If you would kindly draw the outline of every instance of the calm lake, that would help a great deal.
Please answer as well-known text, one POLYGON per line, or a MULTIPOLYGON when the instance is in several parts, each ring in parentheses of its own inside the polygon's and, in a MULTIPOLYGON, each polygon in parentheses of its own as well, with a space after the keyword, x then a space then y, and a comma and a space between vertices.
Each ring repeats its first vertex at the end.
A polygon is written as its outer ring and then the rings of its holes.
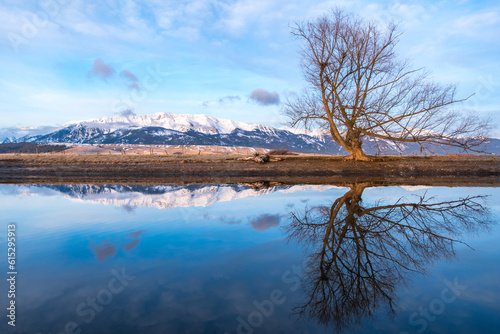
POLYGON ((376 187, 361 183, 343 187, 328 185, 302 185, 267 187, 237 185, 0 185, 0 203, 2 219, 0 245, 4 275, 7 279, 7 225, 14 223, 16 238, 15 327, 8 324, 9 282, 4 279, 0 285, 0 298, 3 311, 0 333, 337 333, 497 333, 500 329, 500 187, 455 187, 404 186, 376 187))

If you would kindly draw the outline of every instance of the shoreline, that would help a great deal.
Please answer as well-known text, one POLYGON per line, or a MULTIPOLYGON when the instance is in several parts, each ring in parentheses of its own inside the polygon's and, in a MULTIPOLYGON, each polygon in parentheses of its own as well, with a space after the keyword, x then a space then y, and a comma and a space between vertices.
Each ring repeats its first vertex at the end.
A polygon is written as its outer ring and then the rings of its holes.
POLYGON ((311 156, 272 156, 270 162, 262 164, 246 160, 240 156, 169 156, 141 155, 133 156, 111 155, 25 154, 0 154, 0 183, 14 184, 19 183, 142 183, 182 184, 191 183, 207 184, 213 183, 249 183, 310 184, 337 184, 358 182, 387 183, 422 184, 444 185, 477 184, 483 186, 500 186, 500 159, 496 156, 450 156, 428 157, 384 157, 372 162, 349 161, 339 157, 311 156))

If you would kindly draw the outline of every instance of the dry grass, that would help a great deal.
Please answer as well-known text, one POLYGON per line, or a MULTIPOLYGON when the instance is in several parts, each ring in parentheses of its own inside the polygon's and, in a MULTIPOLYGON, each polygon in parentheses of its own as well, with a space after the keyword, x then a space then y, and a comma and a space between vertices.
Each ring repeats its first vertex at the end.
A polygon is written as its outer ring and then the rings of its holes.
POLYGON ((262 154, 268 152, 269 149, 232 146, 198 145, 149 145, 127 144, 81 144, 75 145, 65 151, 66 154, 87 154, 128 155, 201 155, 250 155, 256 152, 262 154))
POLYGON ((112 163, 121 164, 128 163, 132 164, 141 163, 165 163, 171 161, 179 161, 188 159, 195 161, 214 161, 235 160, 242 156, 218 155, 209 156, 207 155, 202 156, 194 155, 121 155, 91 154, 87 155, 75 154, 0 154, 0 161, 12 161, 29 163, 46 164, 56 163, 69 164, 87 163, 104 164, 112 163))

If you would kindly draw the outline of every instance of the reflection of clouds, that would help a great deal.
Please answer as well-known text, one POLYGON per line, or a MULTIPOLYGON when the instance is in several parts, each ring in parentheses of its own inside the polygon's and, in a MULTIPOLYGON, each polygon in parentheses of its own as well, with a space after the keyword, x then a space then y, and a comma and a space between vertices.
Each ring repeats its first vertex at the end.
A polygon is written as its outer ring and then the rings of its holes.
POLYGON ((259 231, 264 231, 270 228, 279 226, 280 220, 281 220, 281 216, 276 214, 277 215, 264 214, 259 216, 251 222, 252 227, 256 230, 259 231))
POLYGON ((217 214, 210 214, 206 213, 202 216, 204 220, 212 220, 220 222, 224 224, 231 225, 239 224, 243 221, 242 220, 234 217, 233 216, 217 214))
POLYGON ((224 220, 223 222, 229 225, 233 225, 240 224, 241 222, 241 220, 238 220, 234 219, 232 220, 224 220))
POLYGON ((117 253, 117 248, 115 244, 109 243, 109 240, 104 240, 103 244, 97 245, 90 244, 89 247, 93 253, 98 262, 103 262, 108 258, 114 257, 117 253))
POLYGON ((23 192, 18 194, 20 196, 24 196, 33 197, 37 195, 35 194, 26 192, 23 192))
POLYGON ((231 217, 224 216, 220 218, 220 221, 226 224, 231 225, 240 224, 242 220, 231 217))
POLYGON ((122 243, 118 241, 110 242, 109 239, 106 240, 101 244, 96 245, 92 243, 89 246, 94 255, 98 262, 104 262, 107 258, 111 258, 115 256, 117 252, 120 247, 126 252, 128 252, 134 249, 139 245, 140 241, 140 237, 146 230, 138 230, 140 231, 130 232, 127 236, 133 238, 132 240, 122 243), (121 246, 118 246, 119 243, 121 246))
POLYGON ((132 250, 135 249, 140 242, 140 239, 136 239, 122 245, 122 249, 127 252, 132 250))
POLYGON ((135 207, 128 204, 126 204, 120 207, 126 212, 129 213, 135 213, 135 207))

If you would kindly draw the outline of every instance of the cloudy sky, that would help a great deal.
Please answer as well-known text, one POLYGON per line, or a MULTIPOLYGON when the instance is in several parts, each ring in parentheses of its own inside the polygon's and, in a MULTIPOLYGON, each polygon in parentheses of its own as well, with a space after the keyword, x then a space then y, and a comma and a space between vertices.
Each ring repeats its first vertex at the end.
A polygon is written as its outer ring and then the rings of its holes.
POLYGON ((299 67, 298 42, 290 35, 290 27, 295 22, 323 14, 334 6, 340 6, 380 23, 390 20, 398 21, 404 34, 399 45, 400 55, 412 58, 414 66, 425 66, 434 73, 434 80, 459 84, 459 97, 475 94, 465 105, 492 116, 499 122, 500 100, 500 6, 497 1, 393 1, 205 0, 149 0, 145 1, 123 0, 50 0, 32 1, 0 0, 0 127, 64 124, 69 121, 111 116, 131 107, 137 115, 163 111, 177 113, 208 114, 217 117, 278 126, 286 120, 280 113, 280 104, 288 95, 301 90, 304 84, 299 67))

